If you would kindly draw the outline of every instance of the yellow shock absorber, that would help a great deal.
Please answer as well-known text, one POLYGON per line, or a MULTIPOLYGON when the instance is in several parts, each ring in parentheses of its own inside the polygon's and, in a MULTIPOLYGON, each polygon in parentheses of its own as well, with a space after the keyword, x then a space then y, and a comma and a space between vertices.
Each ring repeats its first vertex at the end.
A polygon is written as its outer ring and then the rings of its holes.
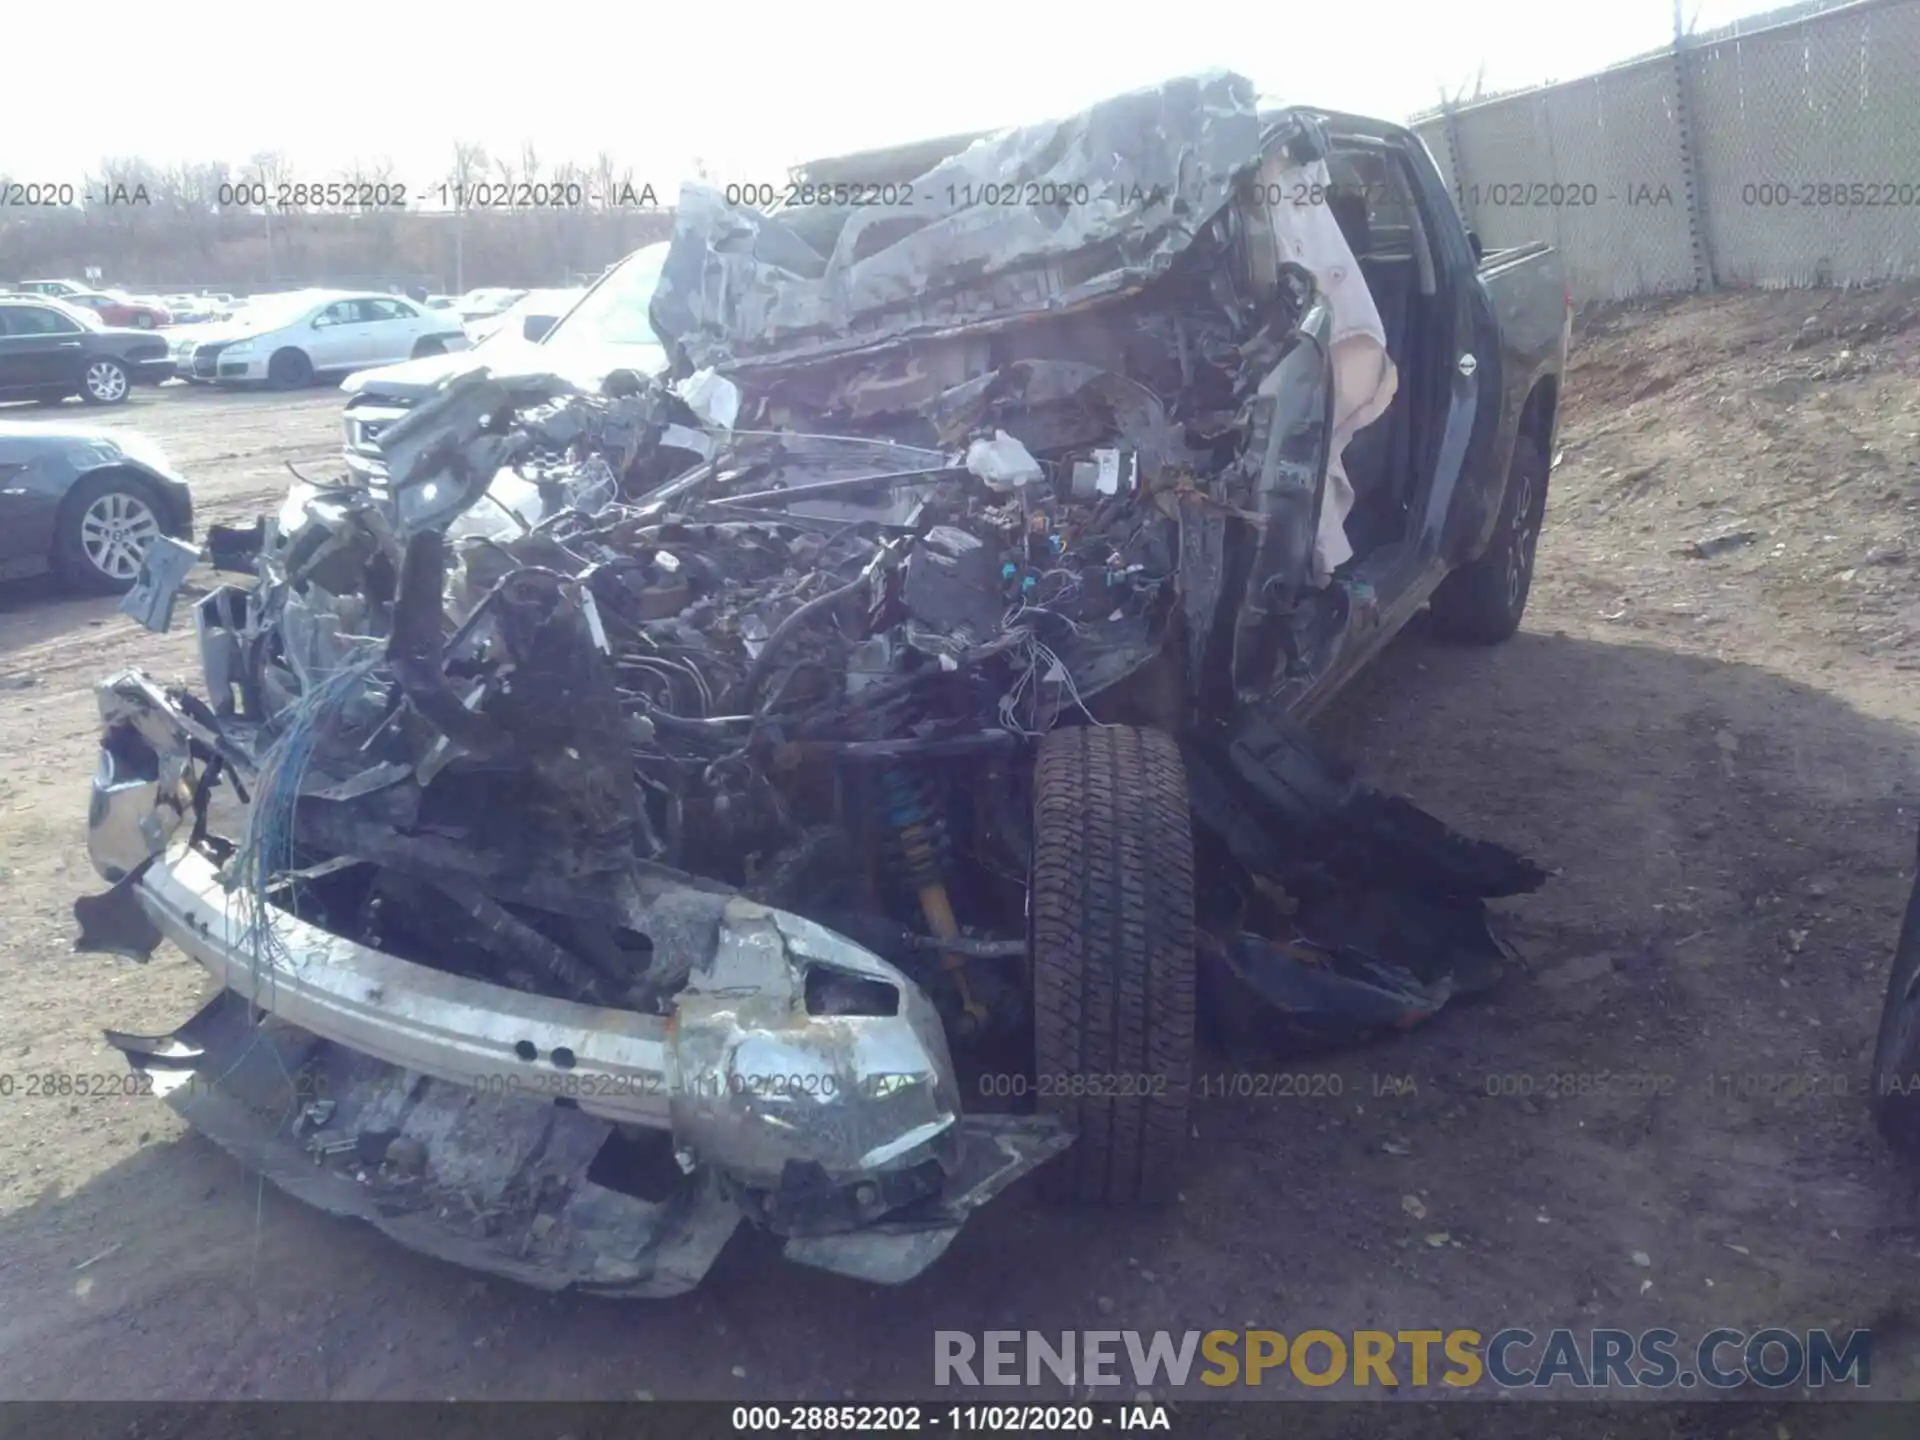
MULTIPOLYGON (((919 902, 931 933, 938 939, 958 939, 960 932, 942 875, 945 847, 940 818, 933 812, 915 775, 896 767, 883 772, 882 786, 890 822, 905 870, 916 887, 919 902)), ((942 966, 952 974, 966 1020, 976 1027, 987 1017, 986 1007, 973 997, 968 981, 965 956, 942 951, 942 966)))

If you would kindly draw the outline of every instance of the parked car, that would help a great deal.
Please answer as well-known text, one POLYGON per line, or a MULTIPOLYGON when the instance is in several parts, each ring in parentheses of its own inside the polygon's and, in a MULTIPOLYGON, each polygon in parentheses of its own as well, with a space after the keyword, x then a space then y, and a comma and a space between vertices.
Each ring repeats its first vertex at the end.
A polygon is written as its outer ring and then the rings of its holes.
POLYGON ((98 429, 57 422, 0 421, 0 569, 0 579, 18 579, 51 570, 71 587, 111 593, 131 589, 152 540, 162 535, 182 540, 192 539, 193 509, 190 489, 157 443, 137 432, 98 429))
POLYGON ((453 306, 464 324, 499 314, 529 293, 523 289, 491 287, 471 290, 456 300, 453 306))
MULTIPOLYGON (((547 291, 532 294, 555 296, 577 293, 576 301, 549 325, 543 315, 555 302, 537 300, 519 324, 497 328, 478 344, 495 370, 531 363, 551 368, 590 389, 615 370, 625 369, 649 376, 665 368, 666 355, 647 313, 670 245, 663 241, 638 250, 608 270, 596 284, 579 292, 547 291)), ((344 415, 345 439, 343 457, 350 471, 365 478, 385 472, 376 440, 379 433, 448 376, 473 364, 470 357, 449 355, 355 372, 341 386, 350 397, 344 415)))
POLYGON ((502 329, 517 329, 528 341, 537 341, 565 314, 574 306, 585 292, 585 287, 532 290, 499 314, 474 320, 463 327, 472 343, 477 345, 502 329))
POLYGON ((265 383, 285 390, 310 384, 317 376, 465 349, 469 342, 451 313, 425 310, 408 299, 372 292, 307 290, 253 298, 233 317, 181 338, 172 349, 175 369, 186 378, 223 383, 265 383))
POLYGON ((431 294, 426 297, 424 303, 427 308, 435 310, 447 310, 456 308, 456 297, 438 294, 431 294))
POLYGON ((57 279, 24 281, 12 288, 18 293, 43 295, 57 299, 90 292, 93 288, 76 281, 57 279))
MULTIPOLYGON (((1401 125, 1301 108, 1261 112, 1249 79, 1219 71, 1119 96, 1077 116, 867 172, 859 185, 922 197, 909 225, 856 205, 761 214, 689 184, 651 303, 616 308, 631 338, 657 324, 671 374, 581 391, 539 369, 452 385, 395 425, 409 462, 397 483, 316 499, 290 534, 262 524, 257 582, 198 602, 206 700, 133 670, 107 678, 88 844, 107 892, 76 901, 84 948, 179 946, 225 991, 170 1032, 108 1037, 193 1122, 292 1192, 441 1256, 545 1286, 658 1296, 693 1286, 742 1221, 784 1237, 787 1257, 871 1282, 910 1280, 1019 1172, 1082 1205, 1174 1200, 1186 1179, 1201 997, 1222 991, 1274 1025, 1340 1005, 1377 1028, 1412 1023, 1508 964, 1483 901, 1538 888, 1546 873, 1324 763, 1297 724, 1345 686, 1425 604, 1450 639, 1496 644, 1521 622, 1546 498, 1571 313, 1556 253, 1544 244, 1481 257, 1422 141, 1401 125), (1057 226, 932 193, 1108 187, 1117 155, 1138 186, 1057 226), (973 1104, 954 1050, 1006 1065, 1036 1114, 973 1104), (534 529, 482 511, 516 455, 539 477, 534 529), (429 1164, 474 1200, 433 1212, 414 1177, 429 1164), (323 1139, 285 1122, 300 1092, 326 1094, 323 1139), (239 782, 232 798, 178 779, 211 755, 239 782), (685 423, 730 390, 745 425, 685 423), (266 833, 275 853, 237 866, 235 835, 266 833), (492 543, 449 547, 450 526, 471 516, 492 543), (827 253, 862 253, 864 263, 821 275, 827 253)), ((615 272, 533 349, 561 358, 569 331, 636 295, 615 272)))
POLYGON ((173 324, 177 326, 204 323, 215 318, 220 312, 215 302, 209 297, 186 294, 175 294, 162 297, 162 302, 171 315, 173 324))
POLYGON ((174 316, 158 301, 137 298, 118 291, 84 291, 60 297, 67 303, 92 309, 107 325, 126 328, 153 329, 171 324, 174 316))
POLYGON ((75 395, 92 404, 111 404, 125 401, 132 383, 157 383, 171 374, 166 341, 144 330, 107 327, 93 311, 74 307, 53 298, 34 297, 0 297, 0 399, 35 399, 51 402, 75 395))

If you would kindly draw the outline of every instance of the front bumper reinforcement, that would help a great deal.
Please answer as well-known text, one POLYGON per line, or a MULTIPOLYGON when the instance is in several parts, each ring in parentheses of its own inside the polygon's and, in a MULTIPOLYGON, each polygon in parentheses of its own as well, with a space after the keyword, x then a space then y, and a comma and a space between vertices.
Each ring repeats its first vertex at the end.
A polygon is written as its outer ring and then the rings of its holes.
POLYGON ((108 1037, 191 1124, 289 1192, 335 1213, 365 1219, 410 1247, 531 1284, 626 1295, 670 1295, 696 1284, 742 1217, 782 1236, 790 1259, 885 1284, 909 1280, 945 1251, 969 1213, 1072 1140, 1051 1117, 964 1116, 940 1018, 906 974, 833 930, 740 896, 653 879, 641 922, 685 959, 686 980, 658 1015, 537 995, 418 963, 335 934, 274 905, 266 909, 267 944, 216 862, 183 836, 195 777, 217 739, 156 685, 125 675, 100 687, 106 729, 89 818, 93 863, 113 888, 76 903, 81 948, 144 958, 163 937, 204 967, 220 988, 210 1005, 169 1035, 108 1037), (887 999, 852 1013, 811 1013, 809 977, 822 970, 887 999))

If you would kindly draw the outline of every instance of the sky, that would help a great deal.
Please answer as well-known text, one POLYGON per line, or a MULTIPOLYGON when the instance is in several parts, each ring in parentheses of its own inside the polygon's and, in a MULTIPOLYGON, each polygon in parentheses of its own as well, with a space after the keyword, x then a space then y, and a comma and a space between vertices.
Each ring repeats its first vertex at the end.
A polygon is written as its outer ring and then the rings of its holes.
MULTIPOLYGON (((78 184, 106 156, 138 156, 158 165, 282 152, 290 180, 326 180, 386 156, 394 178, 422 191, 446 178, 456 140, 515 156, 530 142, 544 163, 609 154, 638 181, 672 191, 700 160, 715 183, 778 181, 793 162, 949 133, 1045 119, 1168 76, 1214 67, 1240 70, 1271 98, 1399 119, 1482 82, 1490 91, 1576 77, 1669 40, 1673 0, 1604 0, 1599 5, 1482 0, 1466 5, 1359 0, 1322 4, 1181 0, 1175 4, 1072 5, 1041 0, 976 0, 938 5, 839 0, 636 5, 544 0, 540 5, 432 6, 399 0, 368 8, 194 0, 168 5, 99 0, 88 9, 87 41, 59 64, 15 63, 0 94, 0 173, 17 180, 78 184), (75 65, 108 64, 113 71, 76 103, 75 65)), ((1684 0, 1702 29, 1769 7, 1753 0, 1684 0)))

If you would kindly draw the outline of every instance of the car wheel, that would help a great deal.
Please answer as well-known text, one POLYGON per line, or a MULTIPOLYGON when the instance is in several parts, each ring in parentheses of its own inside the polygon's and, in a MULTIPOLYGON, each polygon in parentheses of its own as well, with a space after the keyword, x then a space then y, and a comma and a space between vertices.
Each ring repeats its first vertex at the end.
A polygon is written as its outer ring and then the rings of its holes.
POLYGON ((94 404, 111 404, 123 402, 127 397, 130 387, 129 375, 124 365, 117 360, 107 357, 98 357, 88 362, 82 378, 81 396, 86 402, 94 404))
POLYGON ((140 329, 149 330, 154 328, 155 322, 151 315, 144 313, 137 313, 133 321, 133 326, 140 329))
POLYGON ((75 588, 108 593, 123 593, 133 586, 148 547, 163 533, 158 502, 149 488, 137 480, 117 475, 101 475, 85 478, 69 491, 61 506, 52 559, 59 578, 75 588))
POLYGON ((1074 1145, 1039 1171, 1039 1184, 1050 1198, 1098 1204, 1169 1200, 1177 1190, 1186 1143, 1195 1028, 1194 863, 1187 780, 1177 745, 1164 733, 1120 725, 1054 730, 1041 742, 1036 762, 1031 922, 1036 1090, 1040 1110, 1063 1115, 1078 1133, 1074 1145))
POLYGON ((1920 1157, 1920 874, 1916 874, 1892 963, 1873 1056, 1871 1105, 1876 1125, 1891 1146, 1906 1155, 1920 1157))
POLYGON ((285 390, 303 388, 313 383, 314 373, 311 361, 305 352, 293 347, 276 352, 269 361, 268 372, 269 383, 275 388, 285 390))
POLYGON ((1445 639, 1488 645, 1505 641, 1518 630, 1528 599, 1547 496, 1549 468, 1545 454, 1532 435, 1517 435, 1502 505, 1492 540, 1482 556, 1448 576, 1432 596, 1432 616, 1435 633, 1445 639))
POLYGON ((417 343, 413 352, 413 358, 419 358, 446 354, 444 343, 438 339, 426 338, 417 343))

